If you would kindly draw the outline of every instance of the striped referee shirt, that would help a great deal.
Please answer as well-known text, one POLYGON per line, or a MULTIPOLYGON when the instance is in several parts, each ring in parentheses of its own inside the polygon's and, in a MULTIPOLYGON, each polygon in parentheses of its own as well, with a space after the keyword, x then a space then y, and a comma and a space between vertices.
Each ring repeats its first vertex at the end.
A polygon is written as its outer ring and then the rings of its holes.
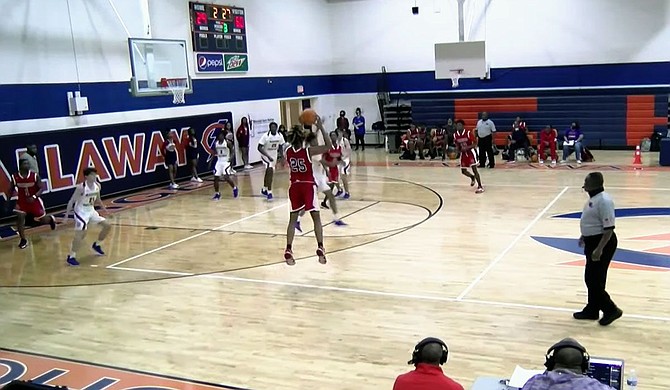
POLYGON ((581 235, 585 237, 603 234, 605 230, 614 229, 615 225, 615 210, 614 203, 610 195, 603 191, 590 198, 585 205, 580 220, 580 225, 581 235))

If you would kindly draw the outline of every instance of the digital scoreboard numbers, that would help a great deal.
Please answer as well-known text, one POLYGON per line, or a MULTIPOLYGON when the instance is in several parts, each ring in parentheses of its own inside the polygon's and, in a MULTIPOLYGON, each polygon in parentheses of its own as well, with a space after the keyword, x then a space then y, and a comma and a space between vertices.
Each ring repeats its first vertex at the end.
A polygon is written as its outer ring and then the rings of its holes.
POLYGON ((195 52, 224 53, 247 54, 247 45, 245 12, 243 8, 227 6, 189 2, 190 12, 191 27, 193 38, 193 47, 195 52))

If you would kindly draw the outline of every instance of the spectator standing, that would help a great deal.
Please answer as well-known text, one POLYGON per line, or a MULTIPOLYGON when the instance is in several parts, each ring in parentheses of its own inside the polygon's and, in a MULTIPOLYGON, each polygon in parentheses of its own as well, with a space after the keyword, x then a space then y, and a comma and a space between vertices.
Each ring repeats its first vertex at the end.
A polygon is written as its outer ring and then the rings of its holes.
POLYGON ((493 148, 493 135, 496 131, 494 122, 490 120, 487 112, 481 112, 481 118, 477 123, 476 129, 479 140, 478 145, 479 149, 480 167, 483 168, 487 165, 487 158, 489 168, 495 168, 495 160, 493 148))
POLYGON ((248 159, 249 157, 249 146, 250 136, 248 119, 247 117, 243 117, 239 126, 236 133, 236 136, 241 153, 241 155, 245 169, 251 169, 252 167, 249 163, 248 159))
POLYGON ((29 169, 39 175, 39 167, 37 157, 37 147, 34 143, 26 146, 26 152, 21 155, 19 159, 26 159, 29 164, 29 169))
POLYGON ((586 375, 588 368, 590 358, 585 348, 575 340, 570 338, 566 338, 553 345, 547 352, 545 359, 545 365, 547 369, 544 373, 533 376, 523 386, 522 390, 613 390, 611 387, 603 384, 597 380, 586 375))
POLYGON ((447 132, 447 145, 450 146, 455 146, 454 141, 454 134, 456 130, 455 125, 452 118, 448 118, 446 126, 445 124, 445 128, 447 132))
POLYGON ((192 126, 188 131, 188 136, 185 141, 186 159, 188 160, 191 170, 192 177, 190 181, 195 182, 201 183, 204 181, 198 176, 197 168, 199 157, 198 148, 199 150, 199 143, 196 135, 196 131, 192 126))
POLYGON ((565 132, 564 136, 563 151, 563 155, 561 163, 565 163, 573 150, 575 152, 576 162, 581 165, 582 159, 582 141, 584 136, 580 128, 579 122, 574 121, 576 122, 572 122, 571 127, 565 132))
POLYGON ((440 366, 447 362, 448 354, 448 348, 444 342, 436 338, 426 338, 418 343, 415 347, 411 359, 408 364, 415 366, 415 370, 399 375, 396 379, 392 390, 463 390, 463 386, 445 375, 440 366))
POLYGON ((355 138, 355 146, 356 146, 355 150, 358 150, 359 146, 359 140, 363 151, 365 150, 365 140, 364 138, 366 130, 365 127, 365 118, 362 116, 360 108, 356 108, 355 112, 355 116, 352 122, 353 122, 355 138))
POLYGON ((346 118, 346 112, 343 110, 341 110, 337 119, 336 124, 337 130, 338 130, 344 134, 349 141, 351 136, 350 124, 348 118, 346 118))

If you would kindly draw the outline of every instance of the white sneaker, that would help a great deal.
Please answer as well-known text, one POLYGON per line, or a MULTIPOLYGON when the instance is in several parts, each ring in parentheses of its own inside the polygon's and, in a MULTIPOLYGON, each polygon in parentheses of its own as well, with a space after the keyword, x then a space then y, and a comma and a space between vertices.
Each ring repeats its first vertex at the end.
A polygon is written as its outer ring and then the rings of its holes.
POLYGON ((575 161, 578 163, 576 164, 580 164, 583 162, 580 160, 575 161))
POLYGON ((560 160, 561 165, 562 164, 566 163, 566 160, 562 160, 564 159, 560 160))
POLYGON ((194 177, 192 177, 190 181, 193 182, 198 182, 198 178, 194 177))
POLYGON ((551 160, 551 165, 556 165, 556 160, 551 160))
POLYGON ((254 167, 250 165, 245 165, 244 168, 247 169, 251 169, 254 167))
POLYGON ((196 180, 196 182, 201 183, 204 181, 200 178, 199 177, 195 178, 196 180))
POLYGON ((539 162, 539 164, 544 164, 544 160, 540 159, 539 162))
POLYGON ((170 188, 175 189, 179 188, 179 185, 175 183, 171 183, 170 186, 170 188))

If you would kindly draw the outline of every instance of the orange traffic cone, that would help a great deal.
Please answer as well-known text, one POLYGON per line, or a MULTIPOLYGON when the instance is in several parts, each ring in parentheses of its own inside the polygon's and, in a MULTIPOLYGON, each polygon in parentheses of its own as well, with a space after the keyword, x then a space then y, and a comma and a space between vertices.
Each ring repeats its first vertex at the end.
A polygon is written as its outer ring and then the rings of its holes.
POLYGON ((636 169, 641 169, 642 161, 641 157, 641 153, 640 146, 638 145, 635 150, 634 157, 633 165, 636 166, 636 169))

